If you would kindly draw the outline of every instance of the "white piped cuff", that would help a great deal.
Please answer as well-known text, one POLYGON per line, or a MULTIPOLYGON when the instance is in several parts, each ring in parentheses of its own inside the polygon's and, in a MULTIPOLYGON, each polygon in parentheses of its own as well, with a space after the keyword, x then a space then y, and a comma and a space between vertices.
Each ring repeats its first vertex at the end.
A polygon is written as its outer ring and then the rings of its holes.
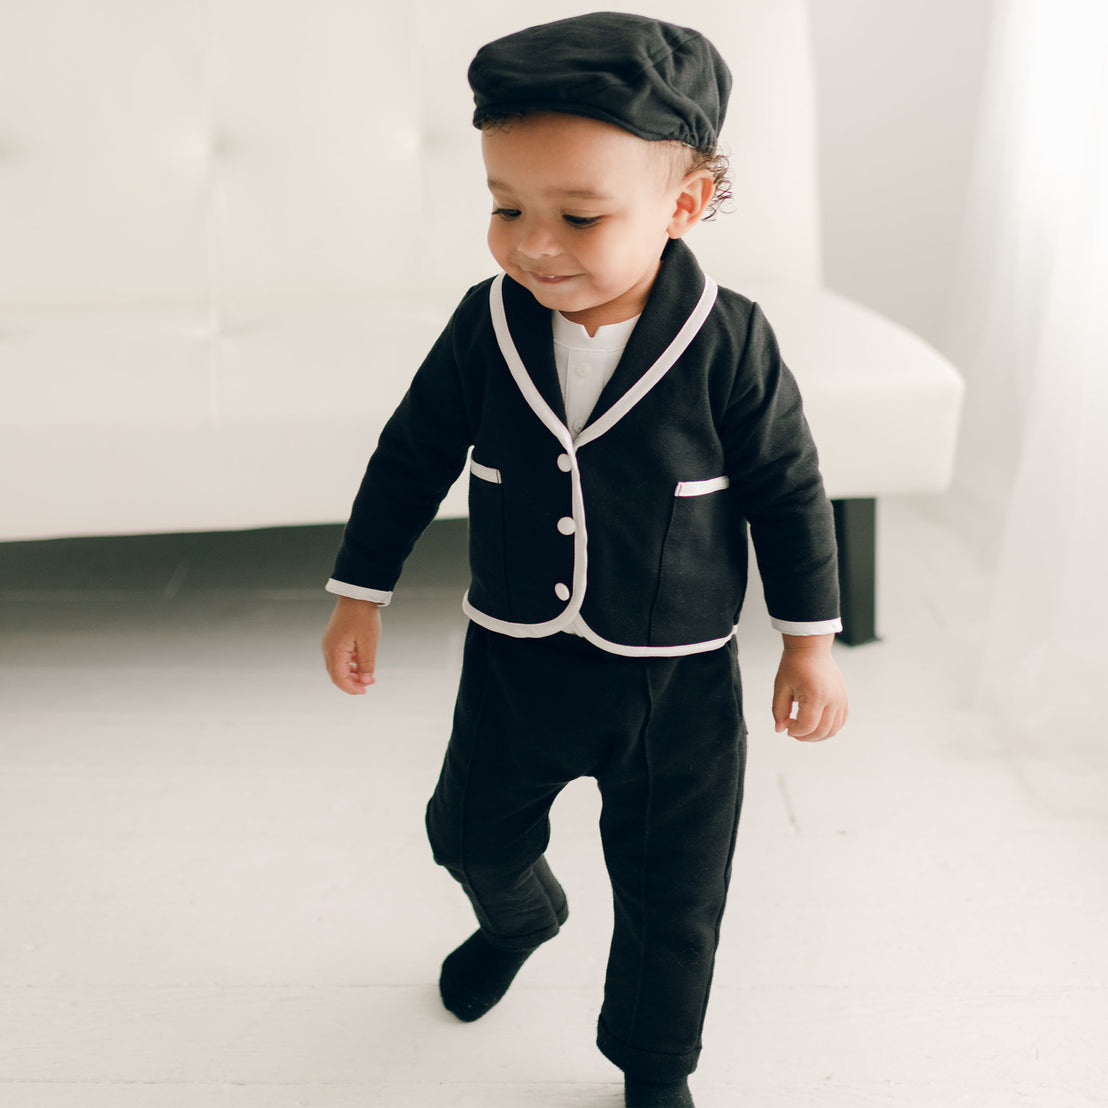
POLYGON ((325 587, 327 591, 333 594, 372 602, 380 606, 387 606, 391 601, 393 593, 389 591, 378 590, 357 586, 333 579, 328 580, 325 587))
POLYGON ((841 619, 837 618, 832 620, 812 622, 790 622, 771 617, 770 621, 773 628, 783 634, 798 636, 814 636, 841 632, 843 628, 841 619))

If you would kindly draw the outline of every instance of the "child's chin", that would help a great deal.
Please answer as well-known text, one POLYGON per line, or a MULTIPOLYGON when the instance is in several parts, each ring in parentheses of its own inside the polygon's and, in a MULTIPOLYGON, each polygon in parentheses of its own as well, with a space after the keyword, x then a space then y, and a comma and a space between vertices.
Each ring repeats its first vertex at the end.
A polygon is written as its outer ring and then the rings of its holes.
POLYGON ((556 280, 544 280, 533 274, 521 274, 518 279, 545 306, 554 306, 566 311, 581 310, 589 305, 581 301, 587 301, 587 297, 582 296, 578 278, 574 276, 563 277, 556 280))
POLYGON ((567 288, 546 285, 537 287, 532 285, 531 290, 534 297, 542 306, 560 311, 565 314, 584 311, 594 306, 588 298, 572 292, 567 288))

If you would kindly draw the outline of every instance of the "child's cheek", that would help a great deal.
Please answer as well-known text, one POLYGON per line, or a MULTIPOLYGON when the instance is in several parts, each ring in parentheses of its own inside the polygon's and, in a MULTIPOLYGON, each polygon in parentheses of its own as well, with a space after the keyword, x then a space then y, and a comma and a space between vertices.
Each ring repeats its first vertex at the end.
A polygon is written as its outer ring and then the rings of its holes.
POLYGON ((489 231, 488 238, 488 243, 491 254, 500 268, 509 271, 512 261, 513 252, 502 222, 494 218, 494 222, 489 231))
POLYGON ((498 262, 500 261, 502 246, 502 236, 498 218, 493 215, 489 228, 487 236, 487 242, 491 253, 498 262))

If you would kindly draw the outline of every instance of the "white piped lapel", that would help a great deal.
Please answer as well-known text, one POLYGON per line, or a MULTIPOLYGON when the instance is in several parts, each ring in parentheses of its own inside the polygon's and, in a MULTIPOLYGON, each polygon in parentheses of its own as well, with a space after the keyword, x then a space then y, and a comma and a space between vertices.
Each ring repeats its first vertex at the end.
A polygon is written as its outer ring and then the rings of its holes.
MULTIPOLYGON (((672 341, 650 368, 606 411, 576 438, 577 449, 606 433, 658 384, 689 346, 711 313, 718 293, 718 283, 705 275, 705 284, 698 302, 672 341)), ((503 282, 505 274, 500 273, 490 285, 490 311, 498 344, 512 376, 528 404, 543 423, 572 455, 573 439, 567 427, 558 417, 537 389, 518 352, 508 326, 503 298, 503 282)))

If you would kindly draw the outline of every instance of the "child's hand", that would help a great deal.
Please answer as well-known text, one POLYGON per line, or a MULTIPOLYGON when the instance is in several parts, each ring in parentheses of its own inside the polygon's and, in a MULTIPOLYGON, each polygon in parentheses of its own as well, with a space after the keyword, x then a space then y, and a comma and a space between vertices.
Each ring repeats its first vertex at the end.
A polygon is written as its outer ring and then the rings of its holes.
POLYGON ((777 732, 787 731, 790 736, 801 741, 820 741, 835 735, 846 722, 848 710, 846 687, 841 674, 831 655, 833 635, 813 636, 794 636, 784 635, 785 646, 775 682, 772 710, 777 732), (795 720, 791 716, 794 702, 798 706, 795 720))
POLYGON ((367 685, 373 684, 376 653, 381 631, 381 617, 378 605, 368 601, 339 597, 322 641, 323 651, 327 669, 333 683, 344 692, 353 695, 364 695, 367 685))

